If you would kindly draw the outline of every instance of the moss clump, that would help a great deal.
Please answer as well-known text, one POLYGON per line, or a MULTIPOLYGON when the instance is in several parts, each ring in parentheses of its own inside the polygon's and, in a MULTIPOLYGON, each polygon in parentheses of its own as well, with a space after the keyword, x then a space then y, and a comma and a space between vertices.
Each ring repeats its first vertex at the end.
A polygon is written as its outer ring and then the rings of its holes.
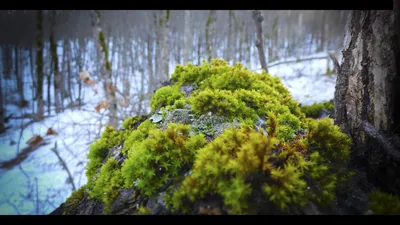
POLYGON ((370 204, 368 207, 368 210, 371 210, 373 214, 378 215, 400 215, 400 199, 390 194, 378 191, 374 190, 376 191, 373 191, 369 194, 370 204))
POLYGON ((188 137, 190 128, 188 125, 170 123, 166 131, 164 131, 157 129, 150 131, 148 137, 140 143, 138 143, 134 152, 128 153, 129 157, 123 164, 122 168, 122 172, 125 182, 127 188, 132 188, 133 186, 137 186, 141 193, 147 196, 150 196, 156 193, 169 180, 178 176, 180 170, 186 166, 190 166, 193 161, 196 150, 205 144, 205 139, 201 134, 188 137))
POLYGON ((137 127, 137 129, 130 133, 125 142, 124 147, 122 151, 122 154, 126 156, 128 155, 128 152, 133 152, 137 146, 137 144, 144 140, 148 137, 150 131, 157 128, 150 120, 146 120, 137 127))
POLYGON ((91 182, 98 170, 100 168, 110 149, 116 146, 123 144, 125 140, 126 140, 130 133, 129 131, 126 132, 122 131, 118 131, 108 125, 105 130, 102 134, 100 139, 96 140, 91 144, 89 153, 87 157, 89 161, 86 172, 86 176, 88 177, 89 185, 91 182))
POLYGON ((249 71, 240 64, 229 66, 225 61, 217 59, 199 66, 177 66, 172 76, 172 86, 163 87, 156 92, 151 100, 151 106, 153 113, 160 107, 164 107, 163 122, 157 125, 148 120, 137 122, 132 118, 123 123, 124 132, 106 130, 100 139, 92 145, 87 173, 92 183, 89 188, 93 196, 110 205, 117 195, 121 187, 138 189, 140 193, 147 197, 153 197, 160 192, 164 193, 164 201, 174 210, 183 211, 194 210, 195 202, 214 197, 222 200, 232 214, 270 212, 272 208, 283 211, 305 206, 309 201, 322 205, 331 203, 335 197, 335 190, 348 174, 343 168, 349 156, 351 142, 329 118, 317 120, 306 117, 279 79, 264 72, 256 73, 249 71), (95 181, 93 177, 104 161, 110 147, 124 143, 123 153, 125 160, 121 166, 112 158, 108 159, 95 181), (182 85, 197 86, 189 97, 185 97, 181 90, 182 85), (190 170, 189 175, 182 175, 190 170))
MULTIPOLYGON (((190 203, 204 198, 210 195, 218 195, 222 197, 225 205, 231 208, 231 214, 239 214, 249 212, 248 205, 252 198, 263 198, 278 206, 281 210, 285 210, 291 205, 303 206, 312 200, 322 203, 330 202, 334 199, 335 174, 330 175, 327 166, 323 165, 320 155, 316 151, 307 157, 308 148, 307 141, 303 139, 298 139, 285 143, 283 147, 275 137, 274 128, 270 128, 270 135, 266 136, 249 128, 228 128, 224 133, 198 151, 191 174, 184 179, 181 185, 177 190, 167 197, 167 201, 171 206, 173 210, 185 210, 185 207, 190 207, 190 203), (253 196, 253 190, 261 185, 263 189, 263 196, 253 196), (250 177, 259 177, 254 180, 250 177)), ((271 120, 266 123, 272 126, 276 123, 276 118, 271 115, 271 120)))
POLYGON ((301 111, 308 117, 314 118, 318 118, 321 114, 321 112, 324 108, 325 109, 329 111, 333 111, 334 109, 334 105, 329 101, 324 101, 326 102, 317 103, 307 106, 303 106, 301 107, 301 111))
POLYGON ((120 166, 117 161, 113 158, 109 158, 106 163, 102 167, 100 173, 96 180, 95 180, 93 188, 89 192, 91 198, 95 198, 104 202, 105 204, 105 213, 110 212, 110 207, 112 203, 119 194, 120 190, 124 183, 123 177, 121 175, 121 170, 120 166))
POLYGON ((69 196, 65 202, 67 209, 64 214, 69 214, 70 211, 78 206, 78 205, 83 199, 85 197, 86 191, 87 186, 85 185, 75 191, 69 196))
POLYGON ((312 151, 318 151, 325 160, 327 162, 341 162, 345 161, 349 159, 350 153, 351 139, 345 134, 341 132, 339 127, 333 124, 333 120, 329 118, 325 118, 320 120, 315 120, 311 119, 308 123, 308 129, 307 138, 309 143, 312 147, 312 151))
POLYGON ((150 105, 153 113, 154 112, 155 112, 158 107, 164 107, 169 105, 173 105, 176 101, 182 99, 184 96, 177 87, 166 86, 157 90, 151 100, 150 105))
POLYGON ((138 124, 138 123, 143 121, 145 119, 141 116, 137 116, 133 117, 130 117, 125 120, 122 124, 122 128, 126 130, 130 130, 133 129, 134 126, 138 124))

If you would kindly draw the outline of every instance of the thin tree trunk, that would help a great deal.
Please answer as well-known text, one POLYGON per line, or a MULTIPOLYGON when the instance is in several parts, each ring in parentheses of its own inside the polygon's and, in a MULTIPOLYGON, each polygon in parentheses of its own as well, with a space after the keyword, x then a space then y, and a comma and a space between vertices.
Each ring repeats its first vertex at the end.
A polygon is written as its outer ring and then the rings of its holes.
POLYGON ((227 44, 225 53, 225 59, 229 64, 231 60, 231 48, 233 47, 232 44, 232 33, 233 27, 232 29, 233 17, 233 11, 231 10, 229 10, 228 21, 228 31, 227 44))
POLYGON ((72 53, 69 41, 67 39, 67 41, 69 48, 68 48, 69 50, 67 54, 67 91, 69 98, 71 104, 73 102, 72 89, 71 79, 72 75, 71 62, 71 55, 72 53))
POLYGON ((192 60, 191 57, 192 48, 193 44, 193 39, 191 25, 191 17, 190 10, 185 10, 184 13, 184 46, 183 50, 184 60, 183 64, 185 64, 185 65, 192 60))
POLYGON ((215 52, 215 48, 214 41, 216 29, 216 10, 210 10, 206 25, 206 44, 208 60, 210 63, 211 59, 212 59, 216 57, 214 53, 215 52))
POLYGON ((12 49, 10 45, 3 45, 3 69, 4 77, 6 80, 11 78, 12 72, 12 58, 13 60, 12 53, 12 49))
POLYGON ((106 44, 106 39, 100 25, 101 19, 100 11, 92 10, 91 15, 93 30, 93 35, 96 41, 95 41, 97 53, 99 57, 100 73, 104 81, 103 86, 105 90, 107 100, 110 102, 109 111, 109 120, 107 125, 112 127, 117 128, 118 124, 117 113, 118 107, 117 109, 116 91, 112 79, 111 69, 111 65, 108 59, 108 50, 106 44))
MULTIPOLYGON (((46 76, 47 80, 47 110, 49 116, 51 113, 51 88, 52 70, 51 63, 50 64, 49 69, 46 76)), ((46 58, 47 58, 46 62, 51 62, 51 58, 51 54, 48 54, 46 58)))
MULTIPOLYGON (((77 45, 78 43, 77 52, 77 59, 78 71, 81 72, 83 71, 83 62, 82 55, 84 51, 83 51, 85 44, 83 39, 78 38, 78 40, 77 45)), ((82 81, 79 80, 79 76, 77 76, 78 88, 78 107, 79 111, 82 105, 82 81)))
POLYGON ((260 10, 255 10, 252 12, 252 16, 256 26, 256 31, 257 37, 256 44, 255 44, 258 50, 260 62, 263 70, 268 73, 267 62, 266 64, 265 54, 265 50, 263 37, 262 24, 264 19, 260 10))
POLYGON ((153 93, 154 89, 154 82, 153 63, 153 44, 152 31, 151 29, 147 35, 147 52, 148 70, 148 93, 153 93))
POLYGON ((156 77, 155 76, 155 81, 156 89, 160 87, 162 83, 163 82, 168 80, 169 78, 169 59, 170 53, 169 32, 169 26, 170 12, 171 11, 167 10, 165 11, 161 11, 160 14, 160 66, 161 66, 160 70, 160 74, 156 77))
POLYGON ((0 75, 0 134, 4 132, 5 132, 5 107, 3 99, 3 82, 2 75, 0 75))
POLYGON ((36 25, 36 41, 37 47, 36 66, 37 72, 36 70, 37 78, 37 91, 36 95, 37 105, 37 120, 42 120, 44 116, 44 111, 43 90, 43 77, 44 79, 43 70, 43 47, 44 43, 43 32, 43 14, 42 10, 38 10, 37 12, 36 25))
POLYGON ((23 68, 23 64, 19 62, 21 62, 21 47, 20 49, 17 45, 15 48, 15 73, 17 86, 17 90, 20 98, 19 99, 19 105, 20 107, 24 107, 29 103, 25 100, 24 93, 24 77, 21 71, 23 68))
POLYGON ((54 75, 54 95, 55 109, 56 113, 62 112, 61 111, 61 106, 60 108, 61 103, 60 86, 60 81, 61 77, 59 71, 58 65, 59 65, 58 59, 57 48, 57 44, 55 39, 54 38, 54 31, 56 15, 56 11, 54 9, 53 11, 51 21, 50 45, 50 48, 52 60, 52 64, 54 75))
POLYGON ((200 30, 196 33, 198 34, 198 39, 197 54, 197 64, 200 65, 201 63, 201 49, 202 41, 201 37, 202 37, 200 30))

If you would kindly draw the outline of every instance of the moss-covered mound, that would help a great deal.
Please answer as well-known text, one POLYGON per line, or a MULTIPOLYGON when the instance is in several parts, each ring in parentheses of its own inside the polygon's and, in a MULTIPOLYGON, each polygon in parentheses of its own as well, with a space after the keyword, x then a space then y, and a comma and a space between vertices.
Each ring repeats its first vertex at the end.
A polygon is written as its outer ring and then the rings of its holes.
MULTIPOLYGON (((136 117, 127 119, 120 131, 107 128, 100 139, 92 144, 88 157, 90 161, 87 169, 88 183, 85 187, 87 198, 105 204, 103 213, 117 213, 114 206, 125 200, 119 199, 128 189, 137 200, 134 206, 128 204, 124 206, 134 208, 128 213, 177 214, 303 214, 309 206, 320 207, 329 206, 335 199, 336 188, 344 182, 350 173, 344 169, 350 153, 351 140, 334 125, 332 119, 328 118, 317 120, 306 116, 279 79, 264 72, 258 73, 252 72, 238 63, 231 67, 225 61, 217 59, 209 63, 203 61, 202 65, 177 65, 169 85, 158 89, 151 100, 152 117, 136 117)), ((83 198, 81 189, 78 195, 74 193, 72 207, 77 204, 76 196, 83 198)))

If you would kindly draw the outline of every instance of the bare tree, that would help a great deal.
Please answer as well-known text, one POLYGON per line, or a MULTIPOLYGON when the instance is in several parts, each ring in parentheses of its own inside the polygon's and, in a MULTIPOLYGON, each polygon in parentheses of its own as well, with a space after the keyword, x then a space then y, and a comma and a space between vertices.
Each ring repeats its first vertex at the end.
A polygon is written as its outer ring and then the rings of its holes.
POLYGON ((211 61, 211 59, 216 57, 215 52, 216 52, 215 39, 214 41, 216 30, 216 10, 210 10, 206 25, 206 44, 208 59, 208 61, 211 61))
POLYGON ((115 87, 113 84, 111 70, 111 65, 108 59, 108 50, 106 44, 106 40, 104 34, 100 25, 101 18, 100 11, 91 11, 91 15, 93 30, 93 36, 95 39, 97 54, 99 57, 100 73, 103 80, 103 87, 106 94, 106 99, 110 102, 109 111, 109 117, 108 126, 113 126, 111 127, 117 128, 118 124, 117 115, 117 106, 116 93, 115 87))
POLYGON ((184 58, 184 62, 182 63, 186 64, 190 61, 192 60, 190 52, 191 53, 193 49, 193 39, 191 25, 191 17, 190 10, 185 10, 184 13, 184 49, 183 47, 184 54, 183 52, 184 58))
POLYGON ((268 70, 265 55, 265 50, 263 36, 262 24, 264 19, 260 10, 254 10, 252 13, 252 17, 255 23, 256 27, 256 31, 257 37, 256 44, 255 44, 258 50, 260 62, 263 70, 268 73, 268 70))
POLYGON ((43 14, 42 10, 37 10, 36 32, 37 50, 36 63, 37 83, 36 87, 37 87, 36 97, 37 103, 37 120, 42 120, 44 116, 44 111, 43 90, 43 80, 44 76, 43 71, 43 50, 44 46, 43 29, 43 14))
POLYGON ((51 19, 51 23, 50 44, 50 48, 52 61, 52 65, 54 76, 54 84, 53 82, 54 90, 54 95, 55 109, 56 113, 62 112, 61 111, 61 99, 60 86, 60 82, 61 76, 60 76, 58 64, 59 64, 58 59, 57 48, 57 44, 54 37, 54 32, 56 16, 56 12, 57 11, 53 10, 51 19))

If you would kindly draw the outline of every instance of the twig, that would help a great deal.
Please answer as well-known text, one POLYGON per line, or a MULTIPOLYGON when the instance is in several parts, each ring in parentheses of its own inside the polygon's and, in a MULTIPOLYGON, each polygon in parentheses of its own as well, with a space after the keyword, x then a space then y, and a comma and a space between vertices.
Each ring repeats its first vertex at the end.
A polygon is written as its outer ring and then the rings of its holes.
POLYGON ((38 216, 39 214, 39 196, 38 191, 39 193, 38 188, 38 181, 37 177, 35 177, 36 191, 36 212, 38 216))
POLYGON ((70 172, 70 171, 67 166, 64 160, 62 159, 57 150, 57 142, 55 142, 55 147, 51 149, 56 155, 60 162, 64 170, 66 170, 67 174, 68 174, 68 178, 71 183, 72 187, 72 190, 75 191, 76 189, 74 182, 74 181, 70 172))

